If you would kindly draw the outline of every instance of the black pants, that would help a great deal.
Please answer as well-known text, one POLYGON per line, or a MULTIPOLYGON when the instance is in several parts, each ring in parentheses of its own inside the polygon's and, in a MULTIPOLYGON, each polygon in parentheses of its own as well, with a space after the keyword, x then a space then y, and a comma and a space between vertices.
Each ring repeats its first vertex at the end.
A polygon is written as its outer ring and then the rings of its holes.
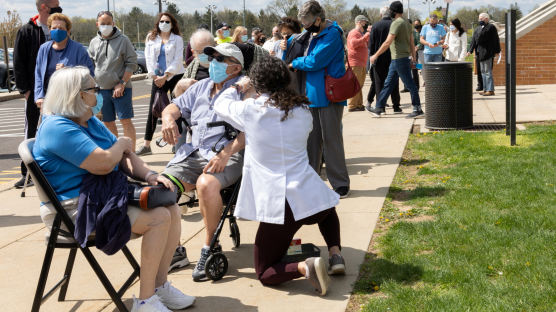
POLYGON ((477 81, 478 81, 477 85, 477 89, 479 90, 483 90, 484 89, 483 85, 483 81, 481 72, 480 67, 480 62, 477 56, 475 58, 475 63, 477 75, 477 81))
MULTIPOLYGON (((371 67, 371 75, 374 76, 375 88, 375 93, 377 98, 384 86, 384 83, 388 75, 389 65, 390 65, 388 62, 387 66, 379 66, 375 65, 371 67)), ((394 108, 399 108, 400 106, 399 82, 400 81, 396 81, 395 84, 394 89, 391 95, 391 100, 394 108)), ((368 99, 369 103, 373 101, 368 99)))
POLYGON ((161 90, 165 92, 172 91, 175 87, 178 82, 183 76, 183 74, 179 74, 174 76, 173 78, 165 82, 165 83, 161 88, 157 87, 153 81, 152 85, 150 101, 149 106, 148 116, 145 133, 144 137, 145 141, 152 141, 152 138, 157 126, 158 118, 155 118, 152 114, 152 109, 154 101, 154 98, 156 91, 161 90))
POLYGON ((371 67, 368 72, 371 80, 371 84, 367 97, 367 102, 370 106, 373 101, 374 101, 376 94, 376 86, 375 79, 373 73, 372 67, 371 67))
POLYGON ((297 263, 289 263, 281 262, 282 257, 285 255, 296 232, 304 225, 309 225, 318 224, 321 233, 329 249, 334 246, 341 248, 340 243, 340 223, 335 208, 328 209, 306 218, 296 221, 294 220, 292 210, 286 200, 284 224, 274 224, 261 222, 258 229, 255 240, 254 253, 254 259, 256 274, 261 283, 265 285, 276 285, 302 276, 298 271, 297 263))
MULTIPOLYGON (((34 138, 36 135, 39 120, 40 116, 40 109, 36 106, 34 96, 33 90, 31 90, 30 94, 26 102, 25 111, 25 139, 34 138)), ((21 164, 21 171, 23 177, 27 174, 27 169, 22 161, 21 164)))

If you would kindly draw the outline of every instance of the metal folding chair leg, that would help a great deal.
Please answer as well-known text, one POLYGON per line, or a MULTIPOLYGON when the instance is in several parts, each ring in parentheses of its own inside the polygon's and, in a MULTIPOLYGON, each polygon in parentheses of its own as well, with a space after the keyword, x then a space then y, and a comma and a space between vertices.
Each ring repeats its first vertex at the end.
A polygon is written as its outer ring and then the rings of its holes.
POLYGON ((77 251, 77 248, 71 248, 68 256, 68 260, 64 274, 64 279, 65 281, 60 290, 58 301, 64 301, 65 299, 73 268, 77 251))

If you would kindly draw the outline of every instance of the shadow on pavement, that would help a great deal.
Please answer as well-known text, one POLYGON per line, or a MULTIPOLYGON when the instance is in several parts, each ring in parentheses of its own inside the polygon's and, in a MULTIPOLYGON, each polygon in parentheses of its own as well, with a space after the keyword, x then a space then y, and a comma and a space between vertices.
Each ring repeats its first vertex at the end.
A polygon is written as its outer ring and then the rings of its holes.
POLYGON ((18 159, 21 157, 17 154, 0 154, 0 160, 13 159, 18 159))
POLYGON ((42 223, 40 216, 20 216, 12 214, 10 215, 0 215, 0 227, 6 227, 24 225, 42 223))

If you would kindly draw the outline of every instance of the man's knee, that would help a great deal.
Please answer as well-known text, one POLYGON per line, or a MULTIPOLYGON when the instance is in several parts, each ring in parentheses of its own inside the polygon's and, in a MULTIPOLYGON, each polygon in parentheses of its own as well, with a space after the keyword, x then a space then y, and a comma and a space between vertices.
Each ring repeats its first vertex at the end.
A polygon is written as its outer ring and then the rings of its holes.
POLYGON ((150 214, 151 218, 151 219, 148 225, 152 227, 160 225, 169 224, 171 219, 171 214, 170 210, 165 207, 158 207, 153 209, 152 209, 150 214))
POLYGON ((220 194, 220 192, 221 186, 219 181, 214 176, 205 174, 202 174, 198 179, 196 184, 196 188, 198 193, 200 197, 203 196, 215 196, 220 194))
POLYGON ((121 124, 125 127, 126 126, 132 126, 133 124, 131 118, 126 118, 128 119, 122 119, 120 120, 121 124))

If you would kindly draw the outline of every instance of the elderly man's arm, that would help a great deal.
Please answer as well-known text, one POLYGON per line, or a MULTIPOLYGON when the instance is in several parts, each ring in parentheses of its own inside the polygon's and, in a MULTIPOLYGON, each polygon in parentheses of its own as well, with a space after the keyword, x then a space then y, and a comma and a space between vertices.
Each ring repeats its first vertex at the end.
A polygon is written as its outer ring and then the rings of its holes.
POLYGON ((384 42, 376 53, 370 57, 370 61, 372 65, 373 64, 375 63, 377 58, 388 50, 390 46, 393 42, 394 41, 396 36, 393 34, 389 34, 385 42, 384 42))
POLYGON ((177 144, 179 136, 180 136, 178 127, 175 122, 176 120, 180 118, 181 114, 179 107, 175 103, 171 103, 162 111, 162 132, 164 141, 168 143, 173 145, 177 144))
POLYGON ((228 162, 230 157, 234 154, 242 150, 245 146, 245 134, 242 132, 238 134, 235 140, 230 143, 221 151, 212 158, 208 163, 203 170, 203 173, 218 173, 223 172, 228 162))

